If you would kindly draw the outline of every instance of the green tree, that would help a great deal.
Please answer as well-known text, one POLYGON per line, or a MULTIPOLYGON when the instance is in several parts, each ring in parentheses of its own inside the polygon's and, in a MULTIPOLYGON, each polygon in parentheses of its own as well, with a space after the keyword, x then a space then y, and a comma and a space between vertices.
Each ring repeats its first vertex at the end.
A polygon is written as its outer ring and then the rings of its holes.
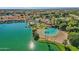
POLYGON ((79 33, 74 32, 70 32, 72 33, 69 33, 69 37, 70 43, 74 46, 78 48, 79 46, 79 33))

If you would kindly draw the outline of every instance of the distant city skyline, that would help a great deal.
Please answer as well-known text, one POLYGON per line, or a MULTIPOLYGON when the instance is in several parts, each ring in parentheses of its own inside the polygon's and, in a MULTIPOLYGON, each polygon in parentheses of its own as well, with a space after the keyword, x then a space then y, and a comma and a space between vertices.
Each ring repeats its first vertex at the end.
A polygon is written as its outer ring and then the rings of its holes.
POLYGON ((65 9, 63 8, 72 9, 76 9, 74 8, 79 9, 79 7, 0 7, 0 9, 65 9))

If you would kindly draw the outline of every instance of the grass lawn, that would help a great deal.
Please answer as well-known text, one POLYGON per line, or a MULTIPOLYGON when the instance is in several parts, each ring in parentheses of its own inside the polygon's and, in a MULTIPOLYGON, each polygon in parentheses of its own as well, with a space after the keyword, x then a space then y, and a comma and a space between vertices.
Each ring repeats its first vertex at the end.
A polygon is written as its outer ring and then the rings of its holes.
POLYGON ((72 51, 79 51, 79 49, 71 45, 68 45, 67 48, 68 48, 72 51))

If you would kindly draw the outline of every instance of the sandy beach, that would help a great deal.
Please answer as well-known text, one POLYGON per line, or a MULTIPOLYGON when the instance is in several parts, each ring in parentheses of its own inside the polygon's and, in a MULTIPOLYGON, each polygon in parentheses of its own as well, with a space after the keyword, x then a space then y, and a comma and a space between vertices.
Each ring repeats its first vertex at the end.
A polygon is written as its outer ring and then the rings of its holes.
POLYGON ((63 31, 60 30, 58 34, 55 36, 44 36, 46 35, 42 34, 42 30, 41 29, 37 29, 37 33, 39 34, 40 40, 46 40, 47 38, 47 40, 52 42, 63 43, 65 39, 66 40, 68 37, 68 36, 67 32, 63 31))

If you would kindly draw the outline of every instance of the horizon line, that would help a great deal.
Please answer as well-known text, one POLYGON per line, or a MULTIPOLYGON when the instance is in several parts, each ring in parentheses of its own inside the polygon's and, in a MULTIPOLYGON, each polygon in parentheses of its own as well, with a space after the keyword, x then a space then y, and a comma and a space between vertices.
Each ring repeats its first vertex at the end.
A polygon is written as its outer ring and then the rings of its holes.
POLYGON ((0 7, 0 9, 66 9, 64 8, 69 9, 79 9, 79 7, 0 7))

